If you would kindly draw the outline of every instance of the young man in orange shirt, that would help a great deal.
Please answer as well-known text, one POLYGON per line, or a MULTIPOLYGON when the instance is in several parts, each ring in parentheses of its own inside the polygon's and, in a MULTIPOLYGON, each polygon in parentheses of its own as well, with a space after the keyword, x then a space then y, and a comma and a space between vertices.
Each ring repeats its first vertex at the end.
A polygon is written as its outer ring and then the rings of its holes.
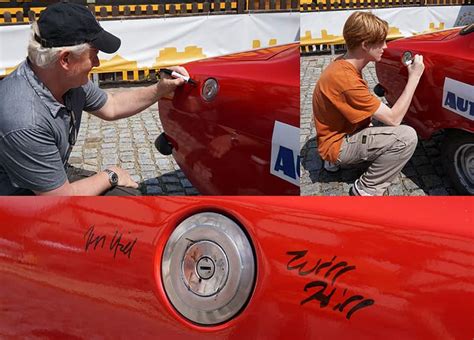
POLYGON ((349 191, 350 195, 372 196, 382 195, 413 154, 417 144, 417 134, 411 127, 400 124, 407 111, 420 78, 424 70, 422 55, 416 55, 412 64, 408 66, 408 83, 397 101, 391 109, 370 93, 367 83, 362 77, 362 69, 371 61, 380 61, 386 45, 385 41, 388 30, 387 22, 368 12, 354 12, 345 23, 343 33, 347 48, 347 53, 332 62, 322 73, 313 93, 313 110, 317 134, 318 151, 324 160, 337 166, 355 164, 367 161, 371 163, 366 172, 356 181, 349 191), (370 124, 372 117, 387 126, 375 127, 370 124))

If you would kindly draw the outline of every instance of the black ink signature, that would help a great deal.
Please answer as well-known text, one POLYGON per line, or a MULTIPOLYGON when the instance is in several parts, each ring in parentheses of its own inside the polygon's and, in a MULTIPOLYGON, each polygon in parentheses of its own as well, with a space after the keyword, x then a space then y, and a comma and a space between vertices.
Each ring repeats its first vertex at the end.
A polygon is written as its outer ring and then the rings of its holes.
MULTIPOLYGON (((308 262, 305 258, 308 252, 307 250, 299 251, 288 251, 287 255, 294 256, 287 262, 287 270, 297 270, 299 276, 306 276, 310 274, 322 276, 320 280, 311 281, 305 285, 304 289, 305 293, 316 288, 316 292, 300 302, 300 306, 314 300, 319 302, 320 308, 325 308, 330 304, 331 300, 336 292, 337 288, 333 287, 337 279, 348 272, 356 269, 356 266, 350 265, 345 261, 336 262, 337 256, 333 256, 330 261, 322 262, 324 259, 319 259, 314 266, 306 269, 308 262), (329 286, 328 282, 331 274, 334 274, 329 286), (296 262, 299 260, 304 260, 306 261, 296 262), (327 271, 323 274, 327 268, 327 271)), ((360 301, 349 310, 346 314, 346 319, 350 319, 355 312, 363 308, 373 305, 376 302, 372 299, 365 299, 360 295, 354 295, 337 304, 331 309, 342 313, 346 306, 356 301, 360 301)), ((347 288, 342 292, 342 298, 346 296, 347 288)))
MULTIPOLYGON (((109 250, 114 252, 113 256, 115 260, 118 250, 130 259, 133 249, 137 241, 137 237, 135 240, 126 242, 122 241, 123 234, 117 230, 111 240, 109 244, 109 250)), ((95 251, 98 247, 103 249, 107 241, 107 235, 95 235, 94 230, 95 226, 93 224, 87 231, 84 235, 85 243, 85 251, 87 252, 91 246, 95 251)))
POLYGON ((94 244, 94 251, 100 243, 100 246, 102 249, 104 246, 105 241, 106 237, 105 235, 95 237, 94 232, 94 225, 92 225, 85 234, 84 238, 85 237, 87 236, 87 238, 85 247, 86 253, 90 245, 94 244))

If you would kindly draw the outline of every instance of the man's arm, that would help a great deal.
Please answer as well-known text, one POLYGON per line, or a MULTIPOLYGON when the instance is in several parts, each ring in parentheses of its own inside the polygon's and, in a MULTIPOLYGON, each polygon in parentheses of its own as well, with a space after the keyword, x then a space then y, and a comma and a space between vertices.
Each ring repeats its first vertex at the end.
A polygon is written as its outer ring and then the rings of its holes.
MULTIPOLYGON (((108 174, 102 171, 94 175, 71 183, 67 180, 63 185, 51 191, 43 192, 34 191, 36 195, 43 196, 91 196, 100 195, 112 187, 109 181, 108 174)), ((114 166, 108 168, 118 174, 118 186, 121 186, 134 188, 138 188, 138 184, 132 180, 128 172, 118 167, 114 166)))
POLYGON ((407 112, 413 97, 415 91, 424 70, 423 56, 417 54, 412 64, 408 66, 408 81, 402 93, 392 108, 389 107, 382 102, 377 110, 372 117, 387 125, 395 126, 399 126, 407 112))
MULTIPOLYGON (((110 121, 132 116, 142 111, 150 106, 163 96, 175 90, 175 88, 184 84, 184 80, 171 78, 170 76, 162 73, 160 81, 155 85, 142 88, 124 91, 117 93, 108 95, 108 99, 104 106, 100 109, 91 113, 102 119, 110 121)), ((170 67, 170 69, 182 74, 188 76, 188 73, 184 67, 170 67)))

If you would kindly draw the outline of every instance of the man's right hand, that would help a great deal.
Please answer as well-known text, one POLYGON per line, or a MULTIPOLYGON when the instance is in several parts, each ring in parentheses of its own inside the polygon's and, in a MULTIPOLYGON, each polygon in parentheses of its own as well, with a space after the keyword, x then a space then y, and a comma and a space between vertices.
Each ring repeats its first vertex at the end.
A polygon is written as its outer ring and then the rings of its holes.
MULTIPOLYGON (((161 71, 160 76, 160 80, 157 84, 157 93, 158 99, 165 95, 172 93, 178 86, 182 86, 185 82, 184 79, 179 78, 175 78, 161 71)), ((168 68, 168 69, 189 77, 189 74, 185 68, 180 66, 173 66, 168 68)))
POLYGON ((422 75, 425 67, 423 61, 423 56, 421 55, 416 54, 411 64, 407 66, 409 77, 415 77, 419 79, 422 75))

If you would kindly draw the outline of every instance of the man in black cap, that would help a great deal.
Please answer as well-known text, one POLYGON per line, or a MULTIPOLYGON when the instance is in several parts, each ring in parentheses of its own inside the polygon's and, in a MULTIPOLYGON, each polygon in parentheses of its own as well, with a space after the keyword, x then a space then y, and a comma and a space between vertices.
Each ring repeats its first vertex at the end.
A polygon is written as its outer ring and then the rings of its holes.
MULTIPOLYGON (((0 83, 0 178, 0 195, 20 195, 24 194, 51 195, 98 195, 106 193, 117 195, 138 194, 138 184, 133 181, 127 171, 115 166, 98 173, 77 174, 77 169, 68 166, 67 162, 77 136, 83 110, 105 120, 110 121, 131 116, 140 112, 154 103, 162 96, 169 93, 184 83, 184 79, 175 79, 163 74, 157 85, 111 94, 106 93, 91 82, 87 76, 93 67, 99 66, 98 52, 113 53, 120 48, 120 39, 103 29, 88 8, 77 4, 61 2, 49 6, 42 12, 38 21, 32 25, 32 35, 28 47, 28 59, 0 83)), ((175 71, 187 76, 187 71, 181 67, 171 67, 175 71)))

